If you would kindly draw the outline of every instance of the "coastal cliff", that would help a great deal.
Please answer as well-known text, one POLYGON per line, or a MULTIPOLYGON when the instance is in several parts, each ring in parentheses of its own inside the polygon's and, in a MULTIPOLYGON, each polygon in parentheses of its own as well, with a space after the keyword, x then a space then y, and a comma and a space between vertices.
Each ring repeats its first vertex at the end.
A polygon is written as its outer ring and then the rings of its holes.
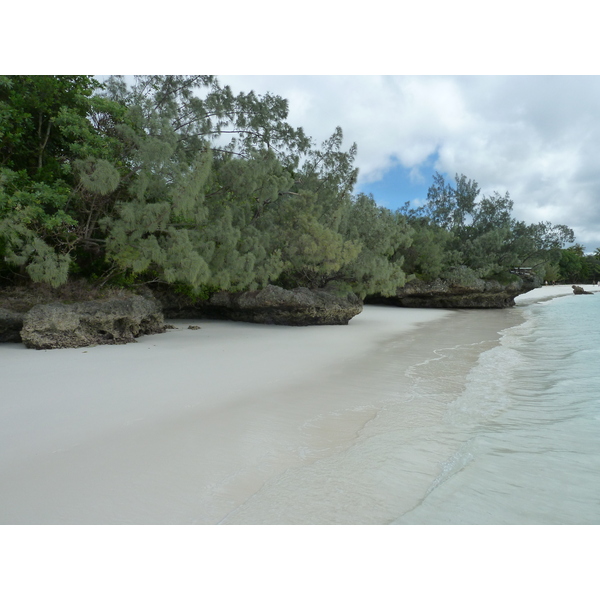
POLYGON ((44 304, 37 305, 24 315, 20 336, 23 343, 29 348, 40 349, 75 348, 103 344, 122 344, 134 342, 138 336, 165 332, 165 326, 159 304, 155 301, 137 295, 127 298, 66 304, 62 303, 44 304))
POLYGON ((138 336, 164 332, 166 328, 160 304, 144 289, 141 296, 121 289, 99 290, 80 283, 57 291, 44 285, 18 286, 0 289, 0 342, 22 342, 29 348, 41 349, 70 348, 84 347, 102 344, 122 344, 134 342, 138 336))
POLYGON ((522 275, 507 284, 492 280, 475 279, 467 283, 461 283, 439 279, 428 282, 415 279, 398 289, 395 295, 390 297, 385 297, 378 295, 369 297, 364 301, 371 304, 394 305, 404 307, 435 308, 507 308, 515 305, 514 298, 541 286, 541 281, 533 275, 522 275))
MULTIPOLYGON (((162 318, 203 318, 296 326, 345 324, 362 311, 363 303, 354 293, 341 294, 325 289, 296 288, 289 290, 268 284, 263 290, 233 293, 221 291, 207 299, 196 300, 167 288, 141 289, 142 296, 113 292, 113 296, 82 302, 73 302, 74 297, 64 298, 38 297, 28 291, 27 303, 21 300, 17 292, 0 310, 0 342, 23 342, 28 347, 42 349, 87 346, 97 344, 119 344, 131 342, 140 335, 162 332, 166 329, 162 318)), ((438 279, 428 282, 415 279, 398 289, 393 297, 371 296, 366 298, 365 303, 426 308, 505 308, 515 305, 514 298, 540 286, 540 281, 533 275, 520 275, 508 283, 471 279, 468 283, 438 279)))
POLYGON ((0 342, 23 342, 28 348, 45 349, 84 347, 101 344, 123 344, 133 342, 139 336, 165 332, 164 318, 202 318, 297 326, 320 325, 344 325, 362 311, 363 303, 354 293, 340 295, 327 290, 302 288, 288 290, 269 284, 262 290, 233 293, 220 291, 206 300, 196 300, 168 289, 139 288, 139 296, 120 290, 107 291, 104 297, 78 302, 72 301, 83 294, 92 295, 93 290, 87 289, 61 294, 44 286, 32 286, 7 290, 0 294, 0 342))
POLYGON ((167 290, 154 290, 155 297, 161 302, 166 318, 209 318, 270 324, 299 326, 316 325, 345 325, 351 319, 362 311, 362 303, 356 295, 351 293, 341 296, 323 289, 312 290, 302 287, 288 290, 272 285, 268 285, 260 291, 250 291, 234 293, 222 291, 216 293, 207 300, 192 301, 184 296, 175 294, 167 290))

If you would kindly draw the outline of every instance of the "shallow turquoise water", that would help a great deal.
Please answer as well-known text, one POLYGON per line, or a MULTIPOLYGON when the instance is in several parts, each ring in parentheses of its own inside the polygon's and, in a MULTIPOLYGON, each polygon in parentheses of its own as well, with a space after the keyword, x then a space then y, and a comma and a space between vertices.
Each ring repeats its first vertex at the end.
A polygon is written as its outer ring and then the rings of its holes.
POLYGON ((500 345, 481 353, 475 367, 468 374, 464 390, 451 401, 443 418, 448 432, 462 441, 459 448, 441 464, 440 472, 416 507, 397 516, 396 524, 600 524, 600 293, 588 296, 568 296, 521 308, 526 321, 503 331, 500 345))

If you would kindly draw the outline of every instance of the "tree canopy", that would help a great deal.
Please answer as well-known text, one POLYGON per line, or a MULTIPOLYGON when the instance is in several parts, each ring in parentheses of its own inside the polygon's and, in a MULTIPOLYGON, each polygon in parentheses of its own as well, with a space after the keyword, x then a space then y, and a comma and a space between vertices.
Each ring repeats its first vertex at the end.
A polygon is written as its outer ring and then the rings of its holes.
POLYGON ((502 195, 495 191, 489 196, 481 195, 478 184, 462 175, 455 175, 455 185, 447 183, 442 174, 436 173, 424 206, 415 210, 407 206, 403 209, 416 233, 419 243, 407 253, 410 263, 417 272, 426 278, 437 276, 450 277, 453 273, 460 272, 465 276, 489 279, 496 278, 516 268, 528 267, 543 276, 547 270, 560 259, 562 247, 575 241, 573 231, 564 225, 553 225, 547 222, 528 224, 516 220, 512 215, 513 203, 508 192, 502 195))
POLYGON ((90 76, 2 76, 0 82, 0 276, 3 282, 33 281, 58 286, 79 276, 97 284, 131 285, 158 282, 204 296, 218 290, 253 290, 269 285, 323 287, 364 296, 372 294, 391 295, 410 278, 454 277, 457 273, 486 278, 498 277, 518 266, 529 266, 539 271, 568 270, 565 246, 574 243, 573 233, 567 226, 544 223, 530 225, 514 220, 510 195, 481 196, 478 183, 458 174, 452 185, 436 173, 423 209, 387 210, 371 196, 353 193, 357 178, 355 143, 345 150, 342 128, 337 127, 321 146, 287 122, 288 102, 275 94, 235 93, 212 76, 139 76, 131 84, 121 77, 112 77, 102 84, 90 76))

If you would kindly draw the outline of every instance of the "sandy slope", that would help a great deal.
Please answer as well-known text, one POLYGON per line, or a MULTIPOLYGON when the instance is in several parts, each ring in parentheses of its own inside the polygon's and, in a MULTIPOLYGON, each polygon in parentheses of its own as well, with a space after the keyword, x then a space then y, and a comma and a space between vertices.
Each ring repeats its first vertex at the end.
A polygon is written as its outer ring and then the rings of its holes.
MULTIPOLYGON (((161 335, 141 337, 137 344, 45 351, 31 351, 20 345, 6 344, 0 347, 2 390, 0 402, 0 521, 4 523, 92 523, 217 522, 269 477, 297 459, 302 426, 320 415, 340 408, 338 397, 326 407, 313 391, 361 362, 383 342, 425 322, 450 316, 450 311, 396 310, 384 307, 368 307, 347 326, 296 328, 212 321, 172 321, 178 328, 161 335), (187 330, 189 323, 201 324, 201 330, 187 330)), ((358 413, 335 435, 350 438, 367 416, 358 413)))

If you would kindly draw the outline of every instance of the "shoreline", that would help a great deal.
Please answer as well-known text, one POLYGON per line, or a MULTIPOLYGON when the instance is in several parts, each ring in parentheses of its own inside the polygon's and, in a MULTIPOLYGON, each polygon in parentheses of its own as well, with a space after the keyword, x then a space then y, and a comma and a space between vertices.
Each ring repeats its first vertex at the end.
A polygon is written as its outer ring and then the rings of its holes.
MULTIPOLYGON (((525 294, 516 297, 515 300, 516 306, 522 306, 537 302, 541 302, 562 296, 573 295, 572 284, 566 284, 562 285, 545 285, 540 288, 537 288, 525 294)), ((584 291, 595 293, 600 293, 600 286, 589 284, 576 284, 584 289, 584 291)))
MULTIPOLYGON (((219 321, 171 320, 179 328, 160 335, 140 337, 137 344, 33 352, 24 348, 0 348, 4 392, 0 410, 0 513, 3 524, 189 523, 264 522, 259 500, 273 493, 272 486, 298 472, 307 475, 334 458, 351 456, 358 440, 369 439, 390 407, 401 407, 406 431, 437 425, 444 407, 432 399, 427 406, 402 399, 411 367, 431 361, 434 351, 459 345, 472 346, 474 356, 500 337, 498 326, 518 320, 518 313, 478 309, 422 309, 369 306, 347 325, 299 328, 219 321), (190 324, 202 327, 197 332, 185 329, 190 324)), ((519 306, 573 292, 569 286, 547 286, 520 297, 519 306)), ((279 522, 289 522, 300 515, 292 494, 287 509, 278 498, 279 522)), ((420 481, 413 490, 404 490, 409 500, 422 491, 420 481)))

